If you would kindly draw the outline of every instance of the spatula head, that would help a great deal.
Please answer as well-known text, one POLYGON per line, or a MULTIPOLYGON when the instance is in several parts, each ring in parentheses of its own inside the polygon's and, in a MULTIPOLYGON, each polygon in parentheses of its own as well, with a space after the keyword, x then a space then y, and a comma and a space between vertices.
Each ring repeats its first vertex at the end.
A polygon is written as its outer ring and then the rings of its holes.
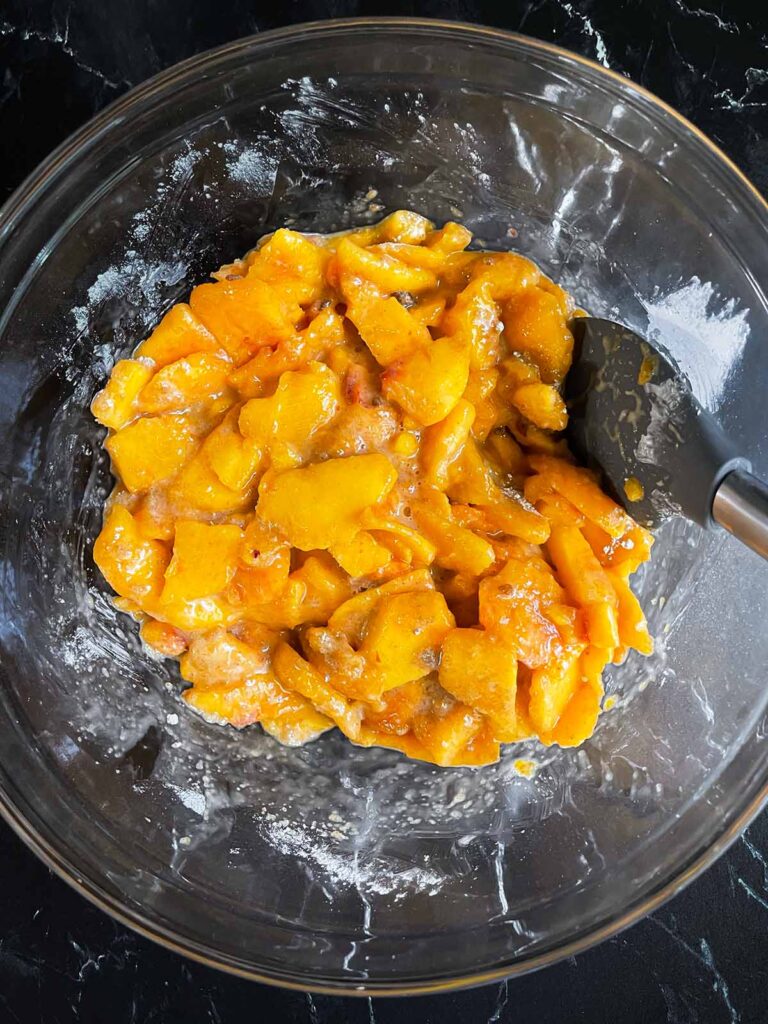
POLYGON ((574 360, 564 388, 569 411, 568 440, 575 455, 587 464, 600 469, 610 490, 636 520, 652 527, 671 515, 684 515, 705 526, 710 526, 712 498, 724 474, 742 463, 735 448, 710 415, 697 402, 687 380, 668 355, 622 325, 606 320, 579 316, 570 323, 575 339, 574 360))

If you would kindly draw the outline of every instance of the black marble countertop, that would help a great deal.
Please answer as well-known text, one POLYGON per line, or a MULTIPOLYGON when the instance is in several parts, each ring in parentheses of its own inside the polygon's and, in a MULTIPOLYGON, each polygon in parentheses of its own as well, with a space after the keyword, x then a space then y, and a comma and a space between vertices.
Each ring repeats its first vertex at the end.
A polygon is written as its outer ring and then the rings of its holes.
MULTIPOLYGON (((352 1000, 281 991, 225 976, 163 950, 109 919, 49 873, 5 826, 0 824, 0 1022, 147 1024, 154 1022, 373 1024, 407 1021, 416 1024, 505 1024, 526 1019, 541 1024, 573 1022, 631 1024, 749 1024, 768 1021, 768 816, 766 812, 714 867, 666 906, 629 931, 584 954, 539 973, 491 987, 439 997, 405 1000, 352 1000)), ((117 95, 176 61, 235 38, 292 22, 342 16, 392 14, 443 17, 495 25, 556 42, 601 62, 657 93, 708 133, 766 194, 768 190, 768 4, 763 0, 511 0, 502 4, 484 0, 389 0, 287 0, 283 5, 237 0, 219 4, 196 0, 0 0, 0 199, 4 199, 55 145, 117 95)))

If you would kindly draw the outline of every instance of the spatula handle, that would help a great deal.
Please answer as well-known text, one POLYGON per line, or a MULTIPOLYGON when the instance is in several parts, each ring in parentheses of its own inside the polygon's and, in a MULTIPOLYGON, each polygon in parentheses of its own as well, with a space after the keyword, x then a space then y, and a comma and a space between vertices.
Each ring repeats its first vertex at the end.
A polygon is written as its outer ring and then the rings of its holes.
POLYGON ((764 558, 768 560, 768 485, 746 470, 737 469, 725 475, 714 496, 712 507, 712 516, 716 522, 764 558))

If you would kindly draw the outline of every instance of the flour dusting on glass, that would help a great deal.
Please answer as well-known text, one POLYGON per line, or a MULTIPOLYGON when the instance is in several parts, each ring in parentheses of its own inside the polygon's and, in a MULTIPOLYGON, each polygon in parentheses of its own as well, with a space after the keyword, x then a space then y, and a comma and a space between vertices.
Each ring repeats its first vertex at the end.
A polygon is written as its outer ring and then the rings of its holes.
MULTIPOLYGON (((404 88, 351 98, 336 82, 289 81, 241 126, 221 118, 175 146, 136 186, 145 202, 130 198, 130 220, 106 263, 79 281, 77 308, 67 310, 66 343, 51 362, 44 386, 58 388, 61 399, 50 422, 35 420, 27 480, 14 482, 13 500, 28 539, 6 597, 45 653, 37 665, 59 717, 50 719, 43 700, 29 708, 40 736, 57 735, 53 756, 79 779, 99 778, 99 814, 129 819, 136 841, 176 878, 207 878, 213 905, 258 899, 301 928, 331 928, 339 907, 360 918, 362 936, 397 930, 405 912, 426 914, 425 900, 461 901, 468 929, 498 923, 509 957, 535 946, 540 932, 536 899, 517 882, 516 859, 539 857, 544 872, 549 849, 576 850, 565 876, 541 884, 576 894, 600 882, 601 864, 619 857, 612 844, 631 843, 640 817, 651 835, 722 760, 723 741, 705 690, 670 660, 667 648, 689 613, 697 566, 706 556, 717 573, 722 544, 679 519, 664 524, 640 592, 658 653, 611 671, 607 686, 618 707, 602 717, 594 738, 577 751, 526 744, 507 748, 499 764, 484 769, 436 769, 381 749, 356 749, 331 733, 305 748, 286 749, 254 727, 241 731, 211 725, 185 709, 173 663, 152 658, 139 642, 137 626, 116 612, 91 562, 90 549, 111 479, 87 405, 116 359, 128 355, 168 307, 215 267, 249 250, 264 233, 286 222, 299 230, 337 230, 381 218, 382 209, 415 208, 440 221, 461 216, 486 246, 523 252, 577 294, 604 295, 607 310, 618 305, 631 328, 693 331, 722 353, 708 374, 696 379, 696 360, 684 366, 704 399, 718 394, 748 337, 744 311, 697 278, 656 292, 652 282, 630 282, 584 228, 581 188, 599 217, 601 201, 617 213, 606 234, 620 230, 622 173, 594 149, 605 143, 574 131, 569 143, 592 167, 575 183, 546 179, 544 148, 561 140, 535 132, 522 106, 475 96, 471 121, 455 115, 449 96, 404 88), (519 173, 499 182, 492 171, 500 141, 514 154, 519 173), (674 737, 683 722, 687 737, 698 731, 703 739, 685 761, 675 757, 674 737), (603 810, 616 811, 610 831, 600 828, 603 810), (519 772, 519 758, 535 762, 531 778, 519 772), (354 151, 339 126, 354 130, 354 151), (633 811, 616 810, 631 798, 633 811)), ((353 942, 344 964, 351 977, 366 978, 365 940, 353 942)), ((150 880, 142 897, 147 905, 166 898, 150 880)), ((27 657, 20 637, 9 637, 22 665, 27 657)))

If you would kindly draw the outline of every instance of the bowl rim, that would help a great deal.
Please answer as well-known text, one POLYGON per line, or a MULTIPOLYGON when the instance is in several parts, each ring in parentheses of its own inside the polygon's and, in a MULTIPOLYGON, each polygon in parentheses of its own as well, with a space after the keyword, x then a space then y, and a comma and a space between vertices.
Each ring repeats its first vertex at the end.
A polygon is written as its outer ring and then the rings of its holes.
MULTIPOLYGON (((174 952, 248 980, 297 991, 330 995, 399 996, 440 993, 498 982, 543 968, 593 947, 634 924, 666 903, 719 858, 749 825, 768 801, 768 777, 752 797, 736 807, 732 821, 700 852, 651 893, 629 904, 623 911, 564 943, 530 958, 503 963, 498 966, 453 977, 425 978, 402 982, 301 981, 256 969, 242 960, 185 937, 132 908, 95 879, 85 877, 67 855, 30 822, 4 785, 0 782, 0 816, 39 859, 82 896, 121 923, 174 952)), ((0 210, 0 249, 38 196, 79 154, 97 142, 100 136, 139 104, 185 77, 191 71, 202 72, 240 51, 303 36, 314 37, 341 32, 419 32, 473 41, 513 45, 575 63, 604 77, 663 113, 696 139, 739 184, 749 192, 768 221, 768 201, 744 173, 704 132, 649 90, 608 67, 565 48, 520 33, 465 22, 419 17, 358 17, 297 23, 240 38, 183 60, 129 89, 60 143, 16 188, 0 210)))

